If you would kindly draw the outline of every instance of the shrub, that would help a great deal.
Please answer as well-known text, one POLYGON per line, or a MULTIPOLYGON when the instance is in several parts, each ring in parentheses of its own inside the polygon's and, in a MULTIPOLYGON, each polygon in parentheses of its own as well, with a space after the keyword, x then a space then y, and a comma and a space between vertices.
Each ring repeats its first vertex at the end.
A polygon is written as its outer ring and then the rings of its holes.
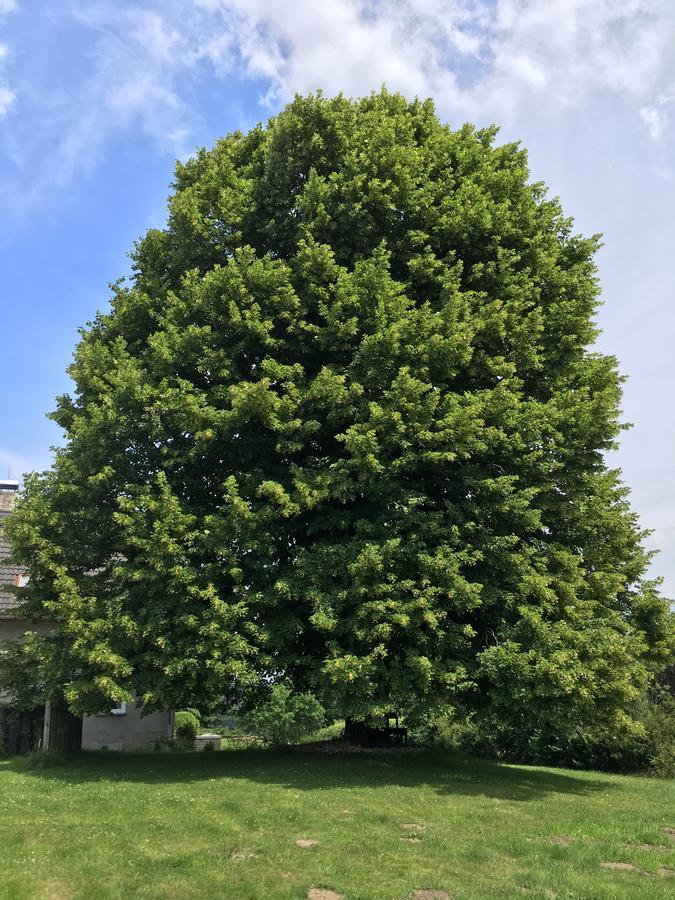
POLYGON ((335 741, 344 739, 345 724, 344 720, 339 720, 328 724, 327 724, 317 730, 310 733, 305 736, 305 740, 315 742, 335 741))
POLYGON ((644 716, 645 737, 644 739, 645 753, 651 772, 657 776, 670 778, 675 777, 675 697, 668 696, 650 704, 644 716))
POLYGON ((183 749, 191 748, 194 744, 195 739, 200 728, 200 721, 198 712, 193 709, 187 709, 176 712, 175 719, 174 733, 178 745, 183 749))
POLYGON ((242 717, 242 725, 266 744, 278 746, 296 743, 322 726, 325 718, 325 711, 317 699, 309 693, 296 693, 287 685, 279 683, 271 687, 265 699, 242 717))
POLYGON ((456 719, 454 710, 450 708, 447 712, 436 713, 420 721, 413 721, 408 723, 408 739, 410 743, 436 747, 441 749, 452 750, 460 749, 468 722, 462 723, 456 719))
POLYGON ((601 726, 578 728, 565 734, 562 728, 558 735, 542 729, 519 728, 489 713, 467 715, 451 709, 427 715, 410 727, 409 737, 412 742, 451 750, 458 749, 476 756, 512 762, 625 772, 642 772, 666 778, 675 776, 675 698, 665 688, 655 685, 625 719, 621 729, 609 730, 601 726))

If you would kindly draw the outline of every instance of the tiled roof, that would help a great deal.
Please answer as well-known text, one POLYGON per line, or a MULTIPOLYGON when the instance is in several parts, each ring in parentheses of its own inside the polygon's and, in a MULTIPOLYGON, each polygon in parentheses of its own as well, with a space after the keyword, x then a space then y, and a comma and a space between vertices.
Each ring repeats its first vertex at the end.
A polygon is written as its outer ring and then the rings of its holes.
POLYGON ((16 605, 16 596, 3 589, 5 585, 14 585, 16 582, 16 576, 23 573, 22 567, 11 564, 7 561, 10 554, 9 548, 4 538, 3 531, 4 520, 9 515, 8 511, 0 510, 0 617, 4 617, 11 616, 12 611, 16 605))

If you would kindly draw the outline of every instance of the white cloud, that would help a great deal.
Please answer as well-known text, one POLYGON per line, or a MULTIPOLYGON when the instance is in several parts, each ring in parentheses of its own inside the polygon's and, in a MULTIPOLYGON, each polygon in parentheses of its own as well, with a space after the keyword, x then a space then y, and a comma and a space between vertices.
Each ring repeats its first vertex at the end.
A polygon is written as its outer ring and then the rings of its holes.
MULTIPOLYGON (((319 0, 67 0, 53 15, 79 27, 78 40, 87 46, 87 70, 67 84, 40 85, 0 79, 0 115, 15 106, 3 124, 6 154, 17 166, 16 207, 24 214, 36 205, 51 201, 97 165, 119 134, 150 136, 169 154, 184 157, 200 124, 199 89, 205 85, 236 105, 240 84, 255 80, 270 111, 298 93, 314 90, 358 96, 384 84, 409 96, 433 97, 442 116, 454 124, 465 120, 502 123, 507 134, 527 139, 535 172, 562 194, 567 209, 578 214, 585 231, 607 230, 608 236, 602 271, 607 302, 600 319, 607 336, 606 350, 617 353, 630 376, 625 395, 626 418, 636 421, 635 440, 624 438, 621 458, 646 525, 657 524, 660 529, 654 540, 669 548, 670 561, 655 564, 675 580, 670 524, 675 520, 675 493, 665 432, 668 412, 657 398, 675 390, 671 302, 675 289, 667 242, 675 200, 675 127, 675 1, 667 0, 319 0), (657 487, 665 511, 656 518, 650 496, 657 487), (664 372, 650 373, 649 361, 661 359, 664 372), (651 275, 641 282, 640 269, 648 265, 651 275)), ((0 0, 0 13, 13 9, 13 0, 0 0)))
POLYGON ((652 564, 652 576, 657 577, 661 576, 664 580, 663 593, 675 601, 675 525, 654 529, 646 543, 647 549, 659 551, 652 564))
POLYGON ((15 99, 15 93, 8 87, 0 85, 0 118, 6 114, 13 104, 15 99))
POLYGON ((229 36, 219 62, 225 70, 233 66, 233 45, 248 74, 270 79, 270 97, 278 101, 320 86, 328 93, 360 94, 384 83, 407 94, 433 95, 443 113, 514 120, 532 109, 532 101, 554 107, 579 103, 592 92, 611 91, 631 103, 653 104, 669 72, 674 72, 675 9, 668 0, 501 0, 469 3, 462 0, 383 0, 370 4, 353 0, 326 0, 318 5, 307 0, 282 5, 273 0, 193 0, 197 9, 211 14, 229 36))
POLYGON ((653 107, 645 106, 640 109, 640 115, 650 138, 655 142, 659 141, 663 132, 664 126, 664 121, 662 111, 657 107, 653 107))
POLYGON ((669 117, 671 104, 675 103, 675 84, 670 89, 670 90, 659 95, 653 105, 649 106, 645 106, 640 109, 640 114, 652 142, 660 143, 670 123, 669 117))
MULTIPOLYGON (((70 93, 61 115, 49 119, 56 138, 50 153, 50 181, 63 185, 86 166, 93 166, 112 134, 131 127, 166 143, 169 151, 184 156, 194 115, 188 95, 195 82, 208 75, 253 77, 266 83, 264 101, 274 107, 297 93, 321 88, 328 94, 360 95, 384 84, 407 95, 433 96, 441 113, 453 119, 516 123, 537 107, 549 111, 580 104, 593 93, 608 91, 635 106, 634 116, 654 141, 664 136, 670 111, 668 88, 675 77, 675 60, 670 50, 675 40, 675 9, 670 0, 467 0, 297 0, 290 4, 269 0, 101 0, 74 0, 66 10, 84 30, 90 48, 91 72, 70 93)), ((15 91, 5 85, 0 94, 0 114, 11 106, 15 91)), ((0 0, 0 10, 13 8, 11 0, 0 0)))
MULTIPOLYGON (((0 78, 0 119, 7 113, 14 103, 16 96, 15 92, 5 83, 4 79, 0 78)), ((0 17, 15 10, 17 8, 15 0, 0 0, 0 17)), ((6 44, 0 42, 0 67, 1 67, 9 52, 6 44)))

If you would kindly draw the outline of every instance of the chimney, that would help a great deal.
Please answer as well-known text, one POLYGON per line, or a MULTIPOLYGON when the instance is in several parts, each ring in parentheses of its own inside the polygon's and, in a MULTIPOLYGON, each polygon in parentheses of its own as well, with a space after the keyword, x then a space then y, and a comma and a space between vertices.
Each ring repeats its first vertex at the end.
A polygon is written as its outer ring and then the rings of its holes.
POLYGON ((0 480, 0 511, 10 512, 14 507, 15 502, 20 482, 12 480, 0 480))

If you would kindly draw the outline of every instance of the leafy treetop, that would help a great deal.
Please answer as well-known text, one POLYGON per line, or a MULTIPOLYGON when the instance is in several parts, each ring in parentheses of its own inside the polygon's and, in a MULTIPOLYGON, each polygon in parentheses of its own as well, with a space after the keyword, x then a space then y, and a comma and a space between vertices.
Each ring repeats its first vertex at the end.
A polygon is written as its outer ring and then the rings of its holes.
POLYGON ((24 593, 27 611, 59 619, 55 637, 30 641, 23 652, 46 683, 60 685, 74 710, 95 710, 137 692, 149 707, 203 705, 256 686, 271 673, 283 673, 299 691, 311 690, 331 712, 365 719, 396 707, 409 713, 448 703, 498 716, 515 727, 553 732, 587 721, 625 728, 629 706, 670 650, 672 621, 653 584, 644 580, 648 557, 617 472, 606 468, 603 455, 616 444, 621 381, 614 358, 593 351, 598 288, 593 259, 599 237, 581 238, 540 183, 530 183, 525 152, 516 144, 496 145, 496 129, 451 128, 439 121, 431 101, 411 102, 384 90, 364 99, 299 97, 265 126, 230 135, 177 168, 166 229, 149 231, 133 251, 134 278, 114 285, 111 308, 83 330, 71 369, 75 394, 59 398, 54 417, 67 437, 51 471, 31 477, 9 530, 17 556, 33 575, 24 593))

